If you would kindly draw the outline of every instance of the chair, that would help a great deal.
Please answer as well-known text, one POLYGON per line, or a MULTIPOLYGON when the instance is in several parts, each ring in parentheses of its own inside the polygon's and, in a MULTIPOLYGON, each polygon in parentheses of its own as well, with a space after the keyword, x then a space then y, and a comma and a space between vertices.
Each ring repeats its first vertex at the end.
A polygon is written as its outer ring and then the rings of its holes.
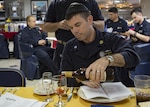
POLYGON ((130 77, 133 81, 135 75, 150 75, 150 62, 143 62, 145 63, 141 63, 136 66, 135 71, 130 71, 130 77))
POLYGON ((8 44, 6 40, 5 39, 4 35, 2 34, 0 34, 0 58, 9 58, 9 53, 8 44))
POLYGON ((13 42, 14 46, 13 50, 13 54, 15 58, 20 59, 20 55, 18 47, 18 38, 17 33, 13 38, 13 42))
POLYGON ((19 58, 20 56, 21 61, 20 68, 24 73, 28 80, 38 79, 42 76, 40 76, 39 67, 39 63, 37 58, 33 53, 33 46, 31 44, 23 43, 21 41, 21 37, 22 33, 20 32, 16 35, 18 39, 18 40, 19 58))
POLYGON ((140 57, 140 63, 145 62, 149 62, 150 60, 150 43, 146 43, 144 44, 139 44, 134 46, 135 51, 137 52, 140 57))
POLYGON ((144 44, 139 44, 134 46, 135 51, 136 51, 140 58, 140 62, 136 67, 134 71, 130 71, 130 74, 129 75, 132 80, 133 80, 135 75, 150 75, 150 43, 146 43, 144 44))
POLYGON ((0 86, 3 87, 25 87, 26 85, 26 81, 24 73, 20 70, 12 68, 0 68, 0 86))

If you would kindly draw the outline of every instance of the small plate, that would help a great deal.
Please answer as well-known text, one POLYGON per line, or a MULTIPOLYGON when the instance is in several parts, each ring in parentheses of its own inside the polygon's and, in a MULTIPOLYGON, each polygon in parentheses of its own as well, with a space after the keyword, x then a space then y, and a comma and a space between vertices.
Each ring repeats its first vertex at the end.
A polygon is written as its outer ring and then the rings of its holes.
MULTIPOLYGON (((46 91, 43 89, 44 90, 34 89, 34 93, 38 95, 47 95, 46 91)), ((54 94, 54 91, 50 90, 50 94, 54 94)))
POLYGON ((102 103, 107 103, 118 102, 126 99, 130 96, 118 97, 113 99, 99 98, 95 98, 87 99, 82 90, 80 88, 78 91, 78 95, 83 99, 88 101, 102 103))

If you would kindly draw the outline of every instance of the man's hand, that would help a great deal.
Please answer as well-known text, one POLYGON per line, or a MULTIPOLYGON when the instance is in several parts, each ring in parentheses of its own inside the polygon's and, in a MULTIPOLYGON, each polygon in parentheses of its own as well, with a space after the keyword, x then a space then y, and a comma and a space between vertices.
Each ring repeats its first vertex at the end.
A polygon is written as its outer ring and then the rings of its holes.
POLYGON ((134 38, 135 34, 134 36, 135 32, 136 31, 130 30, 128 30, 128 32, 131 36, 132 34, 131 39, 131 40, 135 42, 139 40, 135 37, 134 38))
POLYGON ((100 82, 98 81, 94 81, 88 80, 82 81, 77 78, 76 79, 76 80, 79 84, 81 82, 83 84, 93 88, 98 88, 100 86, 100 82))
POLYGON ((38 43, 38 45, 42 45, 42 46, 46 44, 46 41, 44 40, 39 40, 38 43))
POLYGON ((135 33, 135 31, 134 31, 130 29, 131 30, 126 31, 128 32, 128 34, 133 36, 135 33))
POLYGON ((122 34, 125 36, 130 37, 130 35, 128 31, 127 30, 126 32, 122 34))
POLYGON ((131 37, 131 40, 135 42, 139 40, 135 37, 131 37))
POLYGON ((86 78, 91 80, 94 81, 100 81, 105 79, 105 71, 108 65, 109 65, 109 61, 105 58, 107 57, 103 57, 101 58, 100 58, 90 65, 86 70, 86 78))
POLYGON ((67 24, 67 21, 65 20, 63 20, 59 22, 59 27, 60 29, 69 30, 69 28, 67 24))

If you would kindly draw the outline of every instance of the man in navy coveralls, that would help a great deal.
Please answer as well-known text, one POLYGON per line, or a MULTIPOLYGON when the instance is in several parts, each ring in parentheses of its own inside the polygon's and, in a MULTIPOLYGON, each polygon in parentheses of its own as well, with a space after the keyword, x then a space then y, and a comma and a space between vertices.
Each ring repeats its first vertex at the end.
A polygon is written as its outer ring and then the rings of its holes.
POLYGON ((135 23, 135 30, 133 31, 134 30, 129 30, 128 33, 129 33, 134 44, 136 44, 150 42, 150 23, 144 19, 143 15, 142 14, 142 10, 140 8, 136 8, 131 11, 131 15, 135 23))
POLYGON ((32 44, 34 48, 34 55, 37 56, 38 59, 40 63, 41 63, 46 66, 47 69, 45 70, 48 70, 52 72, 54 74, 58 74, 58 72, 55 68, 52 60, 53 52, 53 51, 50 47, 50 45, 46 38, 47 37, 46 33, 42 31, 37 27, 36 26, 36 18, 34 16, 30 15, 31 16, 27 16, 26 20, 27 24, 27 27, 24 28, 21 32, 22 32, 21 41, 25 43, 32 44))
MULTIPOLYGON (((77 79, 72 78, 68 79, 68 86, 77 86, 82 84, 87 85, 91 87, 99 87, 99 80, 103 80, 104 78, 104 73, 107 67, 123 67, 128 69, 132 69, 139 63, 139 59, 138 56, 131 45, 124 39, 118 34, 114 33, 108 33, 97 30, 97 28, 93 27, 93 17, 87 7, 80 3, 72 3, 69 7, 66 13, 66 19, 68 26, 75 37, 75 38, 69 40, 65 46, 63 53, 62 63, 61 64, 61 71, 73 71, 83 67, 86 68, 86 79, 90 78, 92 80, 88 81, 81 81, 77 79)), ((115 74, 115 78, 118 78, 115 74)), ((117 81, 121 81, 121 77, 120 79, 117 81)))

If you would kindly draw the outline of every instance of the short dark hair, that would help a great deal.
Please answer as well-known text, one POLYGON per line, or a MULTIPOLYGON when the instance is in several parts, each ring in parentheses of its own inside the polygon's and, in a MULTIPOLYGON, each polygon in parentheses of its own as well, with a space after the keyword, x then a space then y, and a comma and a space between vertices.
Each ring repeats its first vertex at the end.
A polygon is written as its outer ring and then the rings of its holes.
POLYGON ((66 12, 65 19, 67 20, 71 19, 74 15, 79 14, 83 17, 85 18, 89 16, 90 14, 91 16, 91 13, 89 9, 84 5, 81 3, 73 2, 75 3, 71 3, 66 12))
POLYGON ((116 7, 112 7, 110 8, 109 8, 108 12, 117 13, 118 13, 118 9, 116 7))
POLYGON ((131 11, 130 15, 132 15, 134 13, 142 13, 142 11, 140 7, 136 8, 135 8, 131 11))

